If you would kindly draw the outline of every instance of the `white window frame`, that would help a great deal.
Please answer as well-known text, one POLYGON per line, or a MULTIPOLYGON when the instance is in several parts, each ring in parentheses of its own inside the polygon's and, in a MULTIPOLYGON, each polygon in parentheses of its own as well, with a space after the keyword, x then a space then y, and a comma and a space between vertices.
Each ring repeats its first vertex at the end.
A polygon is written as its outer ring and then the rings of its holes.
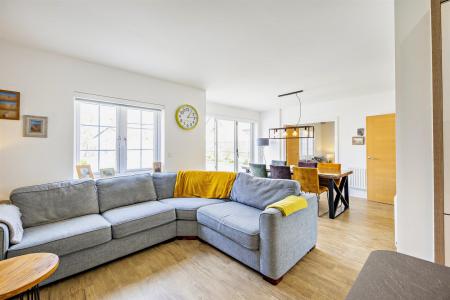
MULTIPOLYGON (((161 148, 162 150, 162 116, 164 107, 160 105, 123 99, 92 95, 93 96, 80 95, 74 97, 75 107, 75 166, 80 160, 80 102, 104 105, 108 105, 116 107, 116 161, 116 171, 118 174, 133 173, 153 170, 153 168, 127 169, 127 108, 134 109, 152 111, 154 112, 154 137, 153 161, 162 161, 161 148)), ((100 173, 95 171, 94 175, 98 175, 100 173)))
POLYGON ((241 121, 241 123, 250 123, 250 137, 251 141, 250 148, 250 161, 253 162, 255 157, 255 138, 256 122, 252 120, 247 120, 235 119, 218 116, 211 115, 207 117, 214 119, 214 142, 215 170, 218 171, 218 154, 219 156, 218 149, 218 120, 231 121, 235 122, 234 123, 234 171, 238 172, 240 167, 239 164, 239 158, 238 151, 239 153, 238 144, 238 125, 241 121))

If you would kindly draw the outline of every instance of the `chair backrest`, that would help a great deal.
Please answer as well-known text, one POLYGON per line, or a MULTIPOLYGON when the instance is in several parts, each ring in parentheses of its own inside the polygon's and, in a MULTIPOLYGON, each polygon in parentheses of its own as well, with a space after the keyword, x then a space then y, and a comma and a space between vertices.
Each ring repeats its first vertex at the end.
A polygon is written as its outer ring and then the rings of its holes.
POLYGON ((317 167, 320 173, 340 173, 341 171, 341 164, 335 163, 318 163, 317 167))
POLYGON ((253 176, 258 177, 267 178, 267 172, 266 165, 264 164, 255 164, 251 163, 249 164, 250 170, 250 172, 253 176))
POLYGON ((319 192, 319 183, 318 170, 319 169, 315 168, 293 167, 293 179, 299 182, 300 184, 301 191, 309 193, 313 193, 318 194, 319 192))
POLYGON ((291 179, 291 171, 289 166, 282 166, 272 165, 270 166, 271 178, 274 179, 291 179))
POLYGON ((285 166, 287 165, 287 161, 283 160, 272 160, 271 165, 276 166, 285 166))
POLYGON ((318 163, 314 161, 299 161, 298 163, 298 167, 315 168, 317 168, 317 165, 318 163))

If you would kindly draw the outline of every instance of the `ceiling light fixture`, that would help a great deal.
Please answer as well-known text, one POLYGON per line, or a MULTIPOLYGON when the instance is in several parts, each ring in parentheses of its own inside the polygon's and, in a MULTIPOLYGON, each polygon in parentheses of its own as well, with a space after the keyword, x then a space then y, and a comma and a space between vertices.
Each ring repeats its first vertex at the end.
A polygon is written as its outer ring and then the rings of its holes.
POLYGON ((296 124, 295 125, 278 128, 269 128, 269 139, 289 139, 298 138, 296 139, 305 138, 314 138, 314 126, 306 125, 300 125, 302 114, 302 104, 300 99, 299 94, 303 92, 303 90, 300 90, 292 92, 278 95, 279 98, 295 95, 298 101, 299 105, 299 116, 296 124), (281 138, 277 130, 283 130, 281 138), (307 134, 300 134, 302 129, 307 134), (288 134, 289 130, 293 130, 292 134, 288 134))

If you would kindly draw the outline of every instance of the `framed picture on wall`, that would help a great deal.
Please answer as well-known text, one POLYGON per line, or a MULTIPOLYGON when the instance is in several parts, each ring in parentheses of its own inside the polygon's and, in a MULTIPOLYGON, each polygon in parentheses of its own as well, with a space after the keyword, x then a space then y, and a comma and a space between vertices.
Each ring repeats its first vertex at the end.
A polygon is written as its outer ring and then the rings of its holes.
POLYGON ((0 119, 15 120, 19 120, 20 118, 20 93, 18 92, 13 91, 3 90, 0 89, 0 119))
POLYGON ((360 136, 364 136, 365 132, 365 129, 363 128, 358 128, 357 131, 357 135, 360 136))
POLYGON ((24 115, 23 118, 23 136, 26 137, 30 137, 47 138, 48 117, 36 116, 24 115))
POLYGON ((352 145, 364 145, 365 143, 365 138, 361 136, 355 136, 353 137, 352 138, 352 145))

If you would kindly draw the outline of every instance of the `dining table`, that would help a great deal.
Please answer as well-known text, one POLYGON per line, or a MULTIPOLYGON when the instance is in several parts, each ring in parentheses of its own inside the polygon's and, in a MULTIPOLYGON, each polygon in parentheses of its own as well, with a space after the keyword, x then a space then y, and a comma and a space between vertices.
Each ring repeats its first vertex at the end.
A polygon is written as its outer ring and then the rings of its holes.
MULTIPOLYGON (((348 178, 354 172, 348 169, 347 171, 335 172, 330 171, 324 172, 319 171, 318 175, 321 180, 327 182, 328 194, 328 214, 330 219, 334 219, 350 208, 349 187, 349 182, 348 178)), ((250 173, 250 167, 247 165, 242 165, 241 167, 246 173, 250 173)), ((291 166, 291 176, 293 173, 293 166, 291 166)), ((270 174, 270 168, 267 168, 267 173, 270 174)))

